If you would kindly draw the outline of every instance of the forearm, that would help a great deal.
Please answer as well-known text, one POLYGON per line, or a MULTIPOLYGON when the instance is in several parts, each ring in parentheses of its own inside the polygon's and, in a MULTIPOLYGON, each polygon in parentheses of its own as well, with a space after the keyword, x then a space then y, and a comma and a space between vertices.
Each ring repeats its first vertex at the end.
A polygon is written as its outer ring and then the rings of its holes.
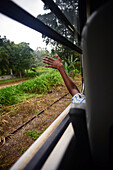
POLYGON ((64 81, 67 88, 72 96, 76 95, 75 94, 80 92, 77 87, 69 77, 66 72, 63 66, 62 66, 58 69, 64 81))
POLYGON ((79 93, 79 91, 77 87, 73 82, 68 76, 67 73, 66 73, 64 68, 63 65, 62 61, 58 55, 57 53, 56 56, 57 59, 54 59, 47 56, 46 55, 44 59, 43 57, 43 61, 45 64, 49 64, 44 67, 48 67, 58 69, 64 81, 67 88, 72 96, 73 96, 77 93, 79 93))

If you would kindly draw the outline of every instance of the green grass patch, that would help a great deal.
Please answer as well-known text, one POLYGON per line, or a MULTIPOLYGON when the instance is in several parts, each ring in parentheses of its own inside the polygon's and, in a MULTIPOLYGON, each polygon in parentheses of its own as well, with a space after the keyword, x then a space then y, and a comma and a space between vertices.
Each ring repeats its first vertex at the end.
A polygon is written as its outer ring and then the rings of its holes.
POLYGON ((32 130, 27 131, 29 132, 25 132, 22 134, 26 134, 34 140, 35 140, 45 131, 47 127, 45 126, 40 130, 42 131, 32 130))
POLYGON ((43 133, 39 131, 34 131, 30 130, 32 131, 28 131, 27 135, 33 139, 34 140, 35 140, 43 133))
POLYGON ((52 86, 56 86, 60 84, 62 80, 62 79, 58 71, 50 71, 48 72, 43 74, 39 77, 34 78, 36 79, 29 80, 20 84, 17 85, 16 88, 18 91, 18 92, 21 91, 28 93, 34 93, 41 94, 47 92, 50 88, 52 86))
POLYGON ((59 72, 56 70, 49 70, 48 72, 44 73, 40 76, 35 78, 19 84, 15 86, 12 86, 0 89, 0 104, 3 105, 10 105, 18 103, 23 101, 38 94, 42 94, 48 92, 52 86, 56 86, 60 84, 62 81, 62 79, 59 72))
POLYGON ((45 72, 53 70, 52 68, 43 67, 39 66, 41 67, 37 67, 36 70, 37 72, 41 73, 45 73, 45 72))
POLYGON ((34 69, 35 71, 32 71, 32 70, 28 70, 28 72, 26 72, 26 77, 29 77, 30 78, 30 77, 36 77, 36 76, 39 76, 45 73, 47 73, 47 72, 52 70, 51 68, 46 68, 46 67, 38 67, 34 69), (35 72, 36 71, 36 72, 35 72))

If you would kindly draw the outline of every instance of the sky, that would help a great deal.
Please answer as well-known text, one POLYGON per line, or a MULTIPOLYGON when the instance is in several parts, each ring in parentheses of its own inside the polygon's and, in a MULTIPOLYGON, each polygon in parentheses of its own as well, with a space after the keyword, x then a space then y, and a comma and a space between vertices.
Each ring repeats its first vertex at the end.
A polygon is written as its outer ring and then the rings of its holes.
MULTIPOLYGON (((30 47, 34 50, 38 47, 46 48, 45 47, 49 50, 51 49, 51 47, 46 45, 43 41, 42 36, 42 34, 24 25, 19 23, 0 13, 0 33, 1 37, 7 36, 5 37, 10 40, 15 42, 17 44, 21 42, 25 42, 29 43, 30 47)), ((37 17, 38 14, 42 14, 46 12, 43 9, 43 2, 40 0, 12 0, 35 17, 37 17)))

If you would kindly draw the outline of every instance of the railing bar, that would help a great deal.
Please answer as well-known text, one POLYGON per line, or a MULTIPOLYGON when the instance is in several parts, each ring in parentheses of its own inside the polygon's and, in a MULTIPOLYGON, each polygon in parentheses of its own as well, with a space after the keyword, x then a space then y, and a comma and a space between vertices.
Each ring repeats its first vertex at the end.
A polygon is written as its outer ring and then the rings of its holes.
POLYGON ((24 169, 28 163, 38 151, 42 146, 48 138, 54 131, 57 127, 59 125, 69 112, 71 104, 55 119, 55 120, 44 132, 29 148, 28 149, 19 159, 12 167, 11 170, 24 169))
POLYGON ((38 19, 34 17, 23 9, 17 5, 13 2, 8 0, 5 0, 0 2, 0 12, 17 21, 37 31, 41 33, 58 42, 70 48, 71 49, 76 51, 81 54, 82 52, 82 50, 78 47, 65 38, 55 31, 48 26, 46 25, 38 19))
POLYGON ((41 0, 46 4, 47 4, 52 12, 61 20, 70 31, 74 33, 74 32, 78 35, 79 34, 74 27, 62 12, 53 0, 41 0))
POLYGON ((69 119, 69 115, 67 115, 58 126, 54 131, 49 137, 43 145, 39 150, 28 164, 24 169, 25 170, 29 170, 33 169, 31 170, 39 169, 41 168, 50 154, 51 153, 53 149, 56 145, 59 140, 67 127, 69 125, 70 121, 69 119))

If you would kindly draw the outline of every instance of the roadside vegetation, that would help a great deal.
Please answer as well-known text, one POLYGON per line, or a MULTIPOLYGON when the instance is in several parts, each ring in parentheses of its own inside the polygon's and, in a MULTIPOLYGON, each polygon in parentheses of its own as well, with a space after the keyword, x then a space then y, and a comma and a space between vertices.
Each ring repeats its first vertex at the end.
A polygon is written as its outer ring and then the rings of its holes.
MULTIPOLYGON (((56 53, 57 53, 63 62, 65 69, 68 74, 76 83, 79 89, 81 84, 80 67, 80 55, 76 52, 62 45, 51 39, 46 36, 42 35, 43 41, 52 48, 50 52, 45 48, 38 47, 41 44, 37 44, 37 48, 36 50, 31 49, 29 43, 25 42, 22 42, 18 44, 9 40, 6 36, 2 37, 0 35, 0 79, 5 75, 11 75, 11 77, 16 77, 16 79, 4 80, 0 80, 0 85, 2 87, 5 85, 10 85, 12 81, 13 83, 17 81, 22 81, 17 85, 8 87, 1 88, 0 90, 0 155, 0 170, 9 169, 17 160, 29 147, 45 130, 60 114, 71 102, 71 97, 69 94, 64 98, 58 102, 51 106, 52 102, 53 103, 63 96, 68 92, 65 86, 62 82, 62 79, 58 71, 53 69, 45 68, 42 59, 45 55, 54 58, 56 53), (37 117, 14 134, 12 132, 17 129, 32 118, 33 116, 37 117), (43 110, 44 110, 44 114, 36 115, 43 110), (7 136, 11 137, 5 140, 7 136)), ((79 44, 71 33, 66 27, 62 25, 60 20, 58 20, 54 13, 47 9, 49 7, 44 5, 45 14, 39 15, 36 17, 50 27, 54 29, 66 38, 75 44, 79 44)), ((76 11, 75 10, 77 3, 74 5, 67 0, 65 4, 62 0, 56 2, 61 11, 66 13, 68 16, 74 16, 76 11)), ((72 17, 71 20, 72 25, 75 25, 75 21, 72 17)))
POLYGON ((21 102, 26 99, 38 95, 36 94, 40 94, 47 93, 49 91, 52 86, 56 86, 60 84, 62 80, 62 79, 58 71, 49 69, 47 73, 44 73, 39 76, 38 76, 35 78, 19 84, 15 86, 12 86, 0 89, 0 107, 3 107, 3 105, 10 105, 15 104, 21 102))
MULTIPOLYGON (((9 169, 11 166, 28 148, 45 130, 60 114, 71 102, 71 96, 66 92, 68 92, 65 86, 62 82, 63 81, 59 72, 56 70, 49 68, 45 68, 42 59, 45 55, 54 58, 56 53, 59 55, 63 62, 65 69, 68 74, 76 83, 76 84, 80 90, 81 79, 80 72, 80 55, 76 52, 67 48, 62 45, 50 40, 46 37, 42 37, 46 44, 51 44, 52 48, 51 52, 44 48, 37 47, 36 51, 31 49, 28 43, 24 42, 17 44, 8 40, 4 35, 3 39, 0 35, 0 78, 5 75, 11 75, 12 77, 16 76, 16 79, 4 80, 0 80, 0 86, 3 87, 3 84, 8 86, 12 84, 15 86, 5 87, 0 89, 0 139, 1 143, 0 158, 0 169, 9 169), (17 129, 32 118, 33 116, 37 116, 33 121, 26 125, 20 130, 14 134, 12 132, 17 129), (53 103, 66 94, 68 94, 65 98, 56 103, 50 107, 52 103, 53 103), (17 85, 13 84, 17 81, 22 81, 17 85), (43 110, 45 110, 43 114, 36 115, 43 110), (11 137, 5 140, 7 136, 11 137), (74 79, 76 74, 76 80, 74 79)), ((49 17, 53 15, 47 15, 47 23, 49 23, 49 17)), ((40 16, 41 21, 46 16, 40 16)), ((67 33, 68 39, 73 39, 67 33)), ((60 26, 59 22, 54 24, 60 26)), ((55 23, 54 22, 50 22, 50 25, 55 23)), ((62 31, 66 30, 63 27, 62 31)), ((60 31, 60 28, 57 29, 60 31)))

